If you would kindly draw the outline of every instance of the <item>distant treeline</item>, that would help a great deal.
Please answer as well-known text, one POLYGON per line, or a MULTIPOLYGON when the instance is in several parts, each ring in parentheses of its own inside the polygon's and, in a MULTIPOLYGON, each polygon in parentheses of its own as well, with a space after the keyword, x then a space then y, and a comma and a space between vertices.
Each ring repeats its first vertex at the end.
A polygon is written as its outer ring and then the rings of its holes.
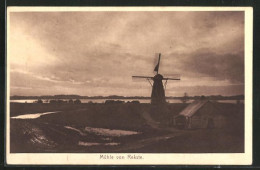
MULTIPOLYGON (((138 96, 119 96, 115 95, 107 96, 89 96, 71 95, 57 95, 49 96, 51 95, 47 95, 45 96, 12 96, 11 95, 10 100, 15 100, 34 99, 150 99, 150 97, 138 96)), ((204 96, 208 99, 213 100, 244 100, 244 95, 229 96, 215 95, 212 95, 208 96, 204 96)), ((182 97, 166 97, 166 99, 184 99, 182 98, 189 99, 198 99, 202 97, 200 96, 184 96, 182 97)))
MULTIPOLYGON (((210 100, 244 100, 244 95, 227 96, 218 95, 212 95, 208 96, 203 96, 206 98, 210 100)), ((168 99, 181 99, 185 98, 193 100, 199 99, 202 97, 200 96, 184 96, 186 97, 182 96, 184 97, 165 97, 168 99)))

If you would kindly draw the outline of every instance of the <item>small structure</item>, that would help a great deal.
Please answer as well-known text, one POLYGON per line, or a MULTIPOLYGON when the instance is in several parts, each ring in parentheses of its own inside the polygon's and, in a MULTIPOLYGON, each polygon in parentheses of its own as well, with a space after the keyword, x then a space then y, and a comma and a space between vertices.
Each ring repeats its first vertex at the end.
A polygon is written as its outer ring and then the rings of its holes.
POLYGON ((220 113, 222 113, 220 109, 216 106, 216 104, 206 99, 201 99, 195 101, 189 105, 177 115, 178 116, 173 117, 173 125, 177 127, 187 129, 208 128, 220 128, 224 127, 226 123, 226 118, 220 113))

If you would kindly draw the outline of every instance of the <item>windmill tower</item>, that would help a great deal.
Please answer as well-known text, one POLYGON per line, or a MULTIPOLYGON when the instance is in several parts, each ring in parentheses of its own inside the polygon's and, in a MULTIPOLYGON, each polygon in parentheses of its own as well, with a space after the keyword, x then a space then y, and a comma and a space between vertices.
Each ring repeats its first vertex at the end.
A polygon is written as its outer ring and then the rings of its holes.
POLYGON ((166 78, 159 74, 159 69, 161 54, 159 54, 159 57, 158 62, 154 70, 156 73, 153 77, 147 76, 131 76, 134 78, 140 78, 148 80, 148 81, 152 87, 151 100, 151 104, 161 104, 166 103, 165 95, 165 91, 168 79, 169 80, 180 80, 180 78, 166 78), (163 85, 163 80, 165 80, 165 82, 163 85), (152 81, 154 82, 151 82, 152 81))

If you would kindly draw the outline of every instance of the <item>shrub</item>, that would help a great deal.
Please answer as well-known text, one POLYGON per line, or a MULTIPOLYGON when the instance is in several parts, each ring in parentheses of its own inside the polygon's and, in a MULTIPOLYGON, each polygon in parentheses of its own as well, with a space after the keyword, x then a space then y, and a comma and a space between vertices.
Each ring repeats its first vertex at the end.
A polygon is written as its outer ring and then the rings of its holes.
POLYGON ((78 99, 74 101, 74 104, 81 104, 81 101, 78 99))

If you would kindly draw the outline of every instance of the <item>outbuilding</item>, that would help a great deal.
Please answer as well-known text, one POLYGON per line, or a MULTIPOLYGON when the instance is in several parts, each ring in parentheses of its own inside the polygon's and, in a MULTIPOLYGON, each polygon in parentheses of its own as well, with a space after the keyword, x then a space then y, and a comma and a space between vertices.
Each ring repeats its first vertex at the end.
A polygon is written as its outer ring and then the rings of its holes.
POLYGON ((173 125, 179 128, 189 129, 206 128, 221 128, 225 126, 226 124, 226 119, 222 114, 221 109, 218 108, 217 104, 209 100, 205 99, 199 99, 201 100, 197 100, 190 104, 176 116, 173 117, 173 125))

